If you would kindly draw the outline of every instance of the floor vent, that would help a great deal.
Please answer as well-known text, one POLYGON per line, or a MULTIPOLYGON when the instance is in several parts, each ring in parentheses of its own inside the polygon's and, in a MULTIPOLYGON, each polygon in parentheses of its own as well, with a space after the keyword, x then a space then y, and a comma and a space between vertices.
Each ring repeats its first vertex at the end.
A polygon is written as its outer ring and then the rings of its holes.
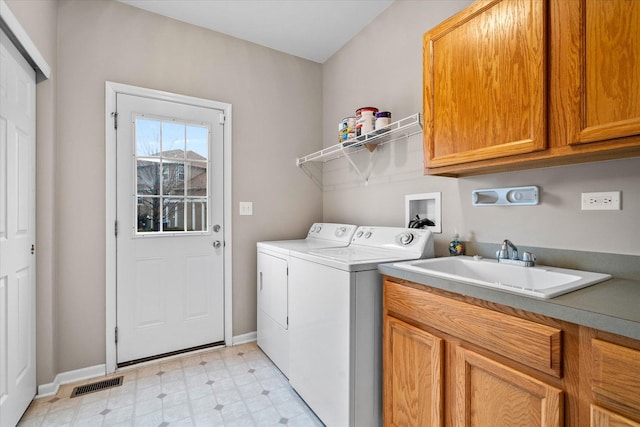
POLYGON ((101 391, 110 388, 121 386, 123 382, 123 375, 118 377, 112 378, 80 386, 74 388, 70 397, 72 398, 84 395, 91 393, 101 391))

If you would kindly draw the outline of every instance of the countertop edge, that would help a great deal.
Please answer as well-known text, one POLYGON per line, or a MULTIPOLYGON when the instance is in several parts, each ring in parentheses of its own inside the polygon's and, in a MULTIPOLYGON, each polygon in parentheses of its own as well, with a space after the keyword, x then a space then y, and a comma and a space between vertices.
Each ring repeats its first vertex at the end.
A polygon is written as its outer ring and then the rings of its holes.
POLYGON ((602 283, 548 300, 529 297, 441 278, 397 268, 390 264, 381 264, 377 267, 382 274, 443 290, 531 312, 537 314, 604 331, 634 339, 640 340, 640 282, 614 278, 602 283), (613 307, 605 301, 601 301, 604 293, 617 287, 627 287, 631 284, 638 290, 633 296, 633 300, 638 299, 635 314, 637 318, 626 316, 617 312, 618 306, 613 307), (589 305, 600 307, 596 311, 584 308, 589 305))

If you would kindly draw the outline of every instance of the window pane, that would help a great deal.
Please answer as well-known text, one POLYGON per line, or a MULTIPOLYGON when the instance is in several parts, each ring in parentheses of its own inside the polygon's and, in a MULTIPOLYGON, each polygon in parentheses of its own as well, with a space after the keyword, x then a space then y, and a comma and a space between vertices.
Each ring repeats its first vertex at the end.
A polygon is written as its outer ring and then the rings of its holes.
POLYGON ((206 199, 187 199, 187 231, 207 231, 207 204, 206 199))
POLYGON ((183 123, 163 122, 162 125, 162 156, 169 158, 178 158, 183 159, 185 152, 185 126, 183 123))
POLYGON ((163 231, 168 232, 185 231, 184 222, 184 205, 185 207, 184 199, 180 198, 163 198, 163 231))
POLYGON ((186 164, 186 188, 188 196, 200 196, 207 197, 207 162, 192 162, 186 164))
POLYGON ((137 195, 159 195, 160 187, 160 165, 159 161, 147 160, 137 160, 137 195))
POLYGON ((160 203, 161 199, 158 197, 138 197, 137 202, 137 226, 138 232, 156 232, 160 231, 160 203))
POLYGON ((192 231, 199 232, 208 230, 207 209, 208 187, 209 127, 170 120, 141 118, 136 118, 136 184, 137 198, 136 211, 138 232, 144 233, 157 232, 179 232, 192 231))
POLYGON ((161 151, 160 134, 160 121, 140 118, 136 118, 135 123, 135 136, 136 156, 159 156, 161 151))
POLYGON ((187 149, 187 158, 194 160, 204 160, 208 159, 208 127, 189 125, 186 127, 187 149))
POLYGON ((163 195, 184 195, 185 166, 183 162, 171 161, 163 160, 163 195))

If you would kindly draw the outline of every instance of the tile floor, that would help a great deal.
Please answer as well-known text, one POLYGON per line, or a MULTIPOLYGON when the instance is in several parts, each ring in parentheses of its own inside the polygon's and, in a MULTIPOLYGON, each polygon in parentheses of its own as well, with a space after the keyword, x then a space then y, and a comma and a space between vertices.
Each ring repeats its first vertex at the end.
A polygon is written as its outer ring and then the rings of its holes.
POLYGON ((20 422, 18 427, 45 426, 138 426, 160 427, 177 426, 289 426, 322 427, 322 423, 291 388, 283 375, 253 342, 232 347, 217 349, 120 371, 113 376, 124 375, 124 382, 121 386, 73 398, 69 398, 75 386, 93 382, 99 379, 61 386, 56 396, 34 400, 20 422))

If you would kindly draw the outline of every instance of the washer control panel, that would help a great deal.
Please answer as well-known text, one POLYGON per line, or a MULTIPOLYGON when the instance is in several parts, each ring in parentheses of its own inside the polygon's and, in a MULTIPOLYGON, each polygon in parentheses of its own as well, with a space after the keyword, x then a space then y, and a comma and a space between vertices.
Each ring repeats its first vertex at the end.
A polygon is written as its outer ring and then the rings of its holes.
POLYGON ((351 239, 351 246, 362 246, 383 248, 393 250, 407 251, 412 254, 422 254, 416 257, 433 257, 434 249, 433 235, 429 230, 423 229, 404 228, 396 227, 359 227, 351 239))

